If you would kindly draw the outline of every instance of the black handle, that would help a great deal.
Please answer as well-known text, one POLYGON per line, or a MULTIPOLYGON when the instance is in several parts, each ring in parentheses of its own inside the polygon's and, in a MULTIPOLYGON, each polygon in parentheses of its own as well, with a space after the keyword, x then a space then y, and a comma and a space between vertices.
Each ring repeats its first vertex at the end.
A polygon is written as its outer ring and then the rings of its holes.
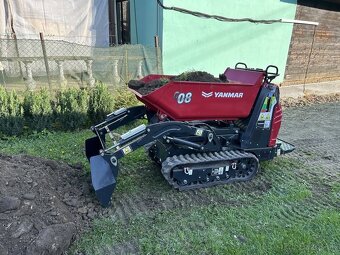
POLYGON ((278 71, 278 67, 274 65, 268 65, 265 71, 266 71, 266 74, 274 75, 276 76, 274 77, 279 76, 278 71), (271 68, 275 69, 275 70, 274 74, 273 72, 269 72, 269 69, 271 68))
POLYGON ((268 65, 265 71, 265 80, 269 83, 278 76, 279 76, 278 69, 278 67, 274 65, 268 65), (275 72, 269 72, 269 69, 275 69, 275 72))
POLYGON ((235 69, 247 69, 247 65, 246 64, 242 62, 238 62, 235 66, 235 69), (237 66, 242 65, 244 67, 242 68, 237 66))

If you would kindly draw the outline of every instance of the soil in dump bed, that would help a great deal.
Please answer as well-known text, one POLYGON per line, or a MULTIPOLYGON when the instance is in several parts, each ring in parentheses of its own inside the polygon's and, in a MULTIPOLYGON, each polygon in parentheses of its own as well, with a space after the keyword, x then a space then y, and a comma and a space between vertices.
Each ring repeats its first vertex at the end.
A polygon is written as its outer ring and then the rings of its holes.
MULTIPOLYGON (((215 78, 212 74, 202 71, 196 71, 192 72, 185 72, 177 76, 171 78, 171 80, 176 81, 184 81, 205 82, 227 82, 226 76, 223 74, 219 74, 219 78, 215 78)), ((129 81, 128 86, 130 88, 137 91, 138 92, 143 95, 145 95, 161 87, 171 81, 167 78, 164 77, 159 79, 153 80, 147 83, 145 83, 142 81, 137 80, 133 80, 129 81)))

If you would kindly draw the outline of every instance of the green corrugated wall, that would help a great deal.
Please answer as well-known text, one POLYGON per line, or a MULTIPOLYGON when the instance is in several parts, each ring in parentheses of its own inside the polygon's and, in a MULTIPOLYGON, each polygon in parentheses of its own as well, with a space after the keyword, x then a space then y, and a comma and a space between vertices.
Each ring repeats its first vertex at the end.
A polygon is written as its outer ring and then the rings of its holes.
MULTIPOLYGON (((133 35, 137 30, 140 44, 152 45, 153 37, 157 32, 160 36, 163 53, 163 68, 165 74, 176 74, 190 70, 204 70, 216 75, 229 66, 234 66, 236 62, 246 62, 250 67, 263 68, 270 64, 278 65, 281 75, 276 81, 280 83, 283 79, 292 32, 293 25, 282 23, 268 25, 264 24, 252 24, 248 22, 238 23, 222 22, 209 19, 205 19, 168 10, 158 12, 158 22, 157 18, 157 8, 155 4, 156 0, 136 0, 137 28, 131 26, 132 38, 137 38, 133 35)), ((294 19, 296 10, 296 0, 208 0, 163 0, 165 6, 175 6, 201 12, 235 18, 272 19, 294 19)))

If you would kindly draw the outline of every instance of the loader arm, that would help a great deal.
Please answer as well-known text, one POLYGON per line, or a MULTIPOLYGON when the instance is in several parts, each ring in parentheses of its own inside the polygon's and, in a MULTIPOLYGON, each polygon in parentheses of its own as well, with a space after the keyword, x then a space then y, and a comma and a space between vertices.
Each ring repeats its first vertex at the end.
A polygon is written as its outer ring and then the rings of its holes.
POLYGON ((168 121, 147 125, 142 124, 131 130, 121 135, 113 132, 116 128, 138 119, 143 118, 146 113, 145 107, 133 107, 126 109, 121 109, 109 115, 105 121, 91 128, 96 136, 86 140, 85 144, 86 154, 90 162, 92 183, 100 203, 104 206, 109 205, 111 197, 116 185, 119 169, 118 160, 133 151, 149 143, 159 140, 169 144, 173 143, 181 147, 203 152, 216 151, 221 150, 221 145, 219 140, 213 130, 208 130, 197 127, 187 122, 173 121, 168 121), (105 137, 108 134, 112 141, 112 145, 108 146, 108 142, 105 137), (197 136, 197 142, 193 142, 186 138, 197 136))

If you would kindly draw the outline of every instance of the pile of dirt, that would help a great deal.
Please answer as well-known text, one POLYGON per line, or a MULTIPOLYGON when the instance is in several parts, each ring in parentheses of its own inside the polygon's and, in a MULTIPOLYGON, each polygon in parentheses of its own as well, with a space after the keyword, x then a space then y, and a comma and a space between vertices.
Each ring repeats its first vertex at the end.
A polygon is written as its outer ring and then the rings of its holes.
POLYGON ((67 249, 73 240, 79 236, 81 232, 89 228, 92 219, 109 213, 109 209, 102 208, 97 202, 91 189, 89 177, 85 175, 81 165, 70 166, 64 163, 28 156, 6 156, 0 154, 0 254, 61 254, 67 249))
POLYGON ((147 83, 145 83, 142 81, 137 80, 133 80, 129 81, 128 86, 130 88, 139 92, 140 94, 145 95, 163 86, 169 82, 171 80, 164 78, 159 79, 153 80, 147 83))
POLYGON ((321 95, 307 95, 303 97, 295 98, 283 98, 280 100, 283 108, 295 107, 304 106, 315 104, 321 104, 329 102, 336 102, 340 101, 340 93, 335 93, 337 94, 321 95))
POLYGON ((202 71, 195 71, 191 72, 185 72, 177 76, 175 76, 171 78, 170 79, 165 77, 163 78, 153 80, 147 83, 144 82, 139 80, 133 80, 129 81, 128 86, 130 88, 135 90, 139 92, 140 94, 145 95, 163 86, 169 82, 170 80, 175 81, 182 81, 205 82, 227 82, 226 76, 223 74, 219 75, 219 78, 215 78, 212 74, 202 71))
POLYGON ((172 78, 172 80, 177 81, 188 81, 205 82, 225 82, 220 79, 216 78, 211 74, 203 71, 195 71, 193 72, 185 72, 179 75, 172 78))

